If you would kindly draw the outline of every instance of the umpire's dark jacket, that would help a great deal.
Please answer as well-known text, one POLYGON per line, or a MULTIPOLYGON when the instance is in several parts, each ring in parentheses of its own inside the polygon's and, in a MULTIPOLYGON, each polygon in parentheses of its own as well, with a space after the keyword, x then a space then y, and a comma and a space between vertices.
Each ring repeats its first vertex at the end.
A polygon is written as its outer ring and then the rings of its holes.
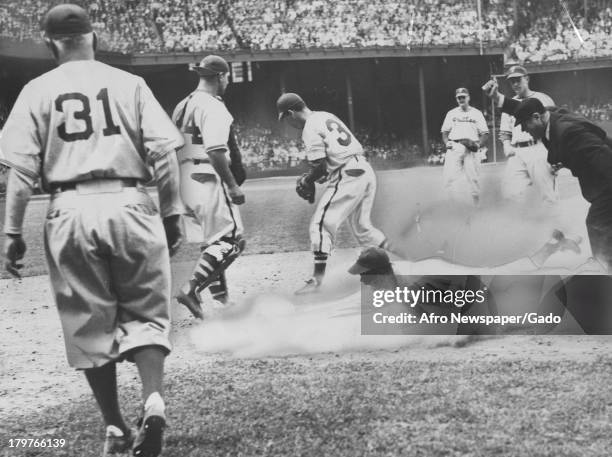
MULTIPOLYGON (((548 150, 548 162, 553 165, 561 165, 569 169, 578 179, 583 196, 591 205, 586 222, 593 254, 612 265, 612 142, 607 136, 605 131, 581 116, 560 108, 546 108, 550 113, 549 138, 541 139, 548 150)), ((521 102, 505 97, 501 110, 512 115, 521 102)))

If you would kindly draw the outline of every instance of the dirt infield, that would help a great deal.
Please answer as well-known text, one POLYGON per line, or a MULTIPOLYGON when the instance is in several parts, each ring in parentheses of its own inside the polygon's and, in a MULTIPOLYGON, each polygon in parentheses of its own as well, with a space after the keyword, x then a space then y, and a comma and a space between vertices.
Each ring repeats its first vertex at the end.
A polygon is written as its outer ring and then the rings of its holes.
MULTIPOLYGON (((359 335, 359 314, 346 313, 340 325, 331 322, 326 304, 351 302, 359 291, 358 280, 345 272, 358 253, 350 234, 344 229, 339 240, 340 249, 331 257, 324 295, 292 303, 295 308, 310 312, 310 326, 294 320, 294 326, 279 329, 273 317, 287 308, 274 308, 274 303, 287 299, 309 274, 312 262, 305 231, 311 207, 277 190, 294 186, 289 180, 252 182, 249 204, 243 213, 247 227, 252 227, 247 252, 227 272, 234 301, 264 304, 262 326, 214 328, 196 323, 181 306, 174 304, 172 333, 174 350, 167 362, 167 393, 170 421, 165 456, 375 456, 405 455, 424 456, 609 456, 612 389, 607 381, 612 373, 612 338, 581 336, 513 336, 472 339, 457 336, 378 338, 359 335)), ((9 438, 67 438, 65 449, 20 451, 3 447, 0 455, 98 456, 104 428, 83 376, 66 366, 61 329, 46 276, 30 276, 21 280, 0 279, 0 402, 1 444, 9 438)), ((549 236, 542 218, 500 211, 491 192, 484 200, 484 211, 470 218, 457 217, 438 204, 439 169, 424 169, 427 178, 415 183, 416 170, 382 174, 377 207, 373 217, 405 253, 417 257, 434 254, 446 243, 445 258, 489 265, 522 256, 549 236), (421 211, 423 216, 417 226, 415 216, 421 211)), ((26 235, 31 247, 25 260, 29 276, 45 272, 40 232, 45 210, 43 202, 31 206, 26 235)), ((119 367, 122 405, 130 421, 136 417, 140 408, 137 372, 129 363, 119 367)), ((563 193, 566 214, 557 219, 582 234, 585 204, 576 195, 575 182, 564 177, 563 193)), ((185 245, 173 263, 174 288, 188 276, 198 251, 197 245, 185 245)), ((485 176, 490 188, 499 175, 499 168, 490 168, 485 176)), ((208 305, 206 312, 211 317, 219 312, 208 305)))
MULTIPOLYGON (((197 343, 202 331, 182 307, 174 306, 173 351, 167 362, 167 394, 170 424, 164 456, 250 455, 286 456, 290 455, 369 456, 407 455, 452 456, 482 455, 607 456, 610 441, 606 420, 612 412, 612 390, 606 380, 612 373, 612 339, 608 337, 565 336, 508 336, 469 341, 463 336, 404 337, 381 346, 355 337, 349 340, 345 331, 310 336, 300 347, 295 345, 283 357, 268 355, 285 348, 282 341, 251 336, 252 352, 230 351, 237 334, 228 333, 225 353, 206 353, 197 343), (474 447, 484 435, 486 440, 474 447)), ((60 324, 50 296, 47 276, 0 281, 1 294, 9 301, 0 311, 4 338, 0 339, 0 420, 4 425, 2 442, 11 437, 69 438, 67 447, 27 454, 5 447, 0 455, 99 456, 103 430, 101 419, 82 375, 66 367, 60 324)), ((308 252, 243 256, 230 271, 229 279, 238 302, 246 299, 254 291, 285 296, 296 287, 310 256, 308 252)), ((331 265, 330 301, 355 294, 357 283, 343 274, 357 250, 339 250, 331 265)), ((123 363, 118 370, 124 409, 130 421, 138 415, 138 376, 133 365, 123 363)), ((174 265, 175 276, 180 277, 189 272, 189 262, 174 265)), ((297 305, 322 309, 320 301, 297 305)))
MULTIPOLYGON (((81 375, 67 367, 60 324, 50 292, 48 276, 40 276, 14 280, 0 280, 0 290, 4 302, 0 312, 2 332, 7 337, 0 339, 0 418, 31 413, 42 405, 48 406, 90 394, 81 375)), ((612 354, 612 338, 579 336, 502 337, 482 340, 465 345, 465 338, 451 336, 402 338, 383 344, 383 353, 374 350, 381 345, 366 342, 355 352, 359 344, 358 335, 354 335, 354 346, 341 351, 343 358, 387 360, 391 362, 399 357, 406 360, 438 362, 513 360, 553 360, 592 361, 612 354)), ((252 295, 274 293, 280 296, 288 296, 299 283, 310 257, 308 252, 244 256, 232 268, 228 276, 236 302, 242 302, 252 295)), ((168 364, 168 372, 191 365, 205 363, 227 357, 231 359, 244 355, 238 351, 218 355, 205 353, 197 348, 198 325, 183 308, 175 304, 173 311, 173 341, 175 348, 168 364)), ((358 282, 344 273, 357 253, 355 249, 338 251, 330 264, 329 292, 324 299, 331 302, 352 295, 358 291, 358 282)), ((321 343, 305 339, 303 346, 290 349, 287 353, 299 356, 305 353, 316 363, 328 363, 337 357, 339 345, 353 338, 341 329, 321 343)), ((249 343, 253 352, 248 356, 260 358, 277 354, 276 342, 271 346, 253 337, 249 343)), ((123 383, 135 382, 137 372, 129 365, 124 363, 121 373, 123 383)), ((184 277, 189 271, 190 263, 178 263, 172 268, 176 278, 184 277)), ((303 308, 313 307, 322 310, 321 297, 315 297, 308 303, 297 304, 303 308)), ((232 335, 227 335, 228 342, 227 349, 231 347, 232 335)), ((215 313, 214 309, 208 307, 206 312, 215 313)), ((354 315, 357 323, 360 316, 354 315)))

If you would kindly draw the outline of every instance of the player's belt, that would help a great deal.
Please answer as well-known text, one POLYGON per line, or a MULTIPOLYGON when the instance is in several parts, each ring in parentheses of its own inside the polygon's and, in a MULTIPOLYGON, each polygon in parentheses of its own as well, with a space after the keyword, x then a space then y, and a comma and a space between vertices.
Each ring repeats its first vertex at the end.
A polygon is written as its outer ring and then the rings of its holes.
POLYGON ((536 144, 536 142, 532 140, 528 140, 530 141, 518 142, 512 145, 514 147, 527 147, 532 146, 536 144))
MULTIPOLYGON (((51 184, 50 189, 52 194, 67 191, 76 190, 78 185, 88 183, 92 181, 76 181, 78 182, 73 182, 57 183, 51 184)), ((118 182, 123 187, 138 187, 140 180, 133 178, 126 178, 114 179, 112 178, 107 181, 113 181, 118 182)))
POLYGON ((209 159, 201 159, 189 158, 185 158, 187 159, 183 159, 178 163, 181 164, 191 162, 196 165, 203 164, 209 164, 211 163, 209 159))

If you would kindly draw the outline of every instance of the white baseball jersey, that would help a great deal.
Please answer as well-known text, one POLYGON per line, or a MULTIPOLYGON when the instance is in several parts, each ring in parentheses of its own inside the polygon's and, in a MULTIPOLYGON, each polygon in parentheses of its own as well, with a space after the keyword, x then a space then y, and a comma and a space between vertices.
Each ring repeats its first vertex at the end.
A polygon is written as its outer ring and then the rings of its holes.
MULTIPOLYGON (((515 126, 515 117, 506 113, 502 113, 500 123, 500 134, 504 134, 511 137, 511 144, 515 145, 516 143, 527 142, 533 140, 532 136, 528 132, 524 131, 521 126, 515 126)), ((551 97, 541 92, 531 92, 528 98, 535 98, 541 101, 544 107, 551 106, 555 106, 555 104, 551 97)), ((514 100, 524 100, 515 95, 514 100)))
POLYGON ((361 144, 350 131, 343 122, 334 115, 330 113, 321 111, 315 111, 307 119, 302 132, 302 138, 306 148, 306 156, 309 161, 325 158, 326 160, 328 174, 331 174, 338 169, 355 156, 363 156, 363 148, 361 144))
POLYGON ((80 60, 67 62, 31 81, 23 88, 7 120, 0 143, 4 156, 3 162, 36 180, 42 178, 43 188, 48 189, 50 184, 88 180, 98 178, 134 178, 146 182, 152 178, 146 162, 172 152, 183 144, 181 136, 142 78, 94 60, 80 60))
POLYGON ((181 196, 190 213, 183 218, 188 241, 193 242, 203 242, 210 245, 225 237, 235 238, 243 233, 243 227, 238 207, 228 198, 226 188, 210 162, 208 152, 216 150, 225 150, 226 158, 230 162, 228 143, 233 118, 222 101, 202 90, 195 90, 176 106, 172 118, 183 134, 186 146, 178 152, 181 177, 181 196), (197 159, 204 162, 196 164, 190 159, 197 159))
POLYGON ((449 140, 469 139, 474 141, 478 141, 481 134, 488 133, 488 127, 484 116, 480 110, 470 106, 466 112, 460 107, 454 108, 447 113, 441 128, 441 132, 447 132, 449 135, 449 140))
MULTIPOLYGON (((209 161, 208 152, 218 149, 225 149, 228 162, 232 161, 229 156, 228 141, 233 118, 222 101, 202 90, 196 90, 178 104, 174 111, 172 119, 181 131, 186 145, 178 153, 179 164, 188 159, 197 159, 205 161, 209 161)), ((214 167, 209 164, 198 170, 202 171, 207 168, 214 173, 214 167)))

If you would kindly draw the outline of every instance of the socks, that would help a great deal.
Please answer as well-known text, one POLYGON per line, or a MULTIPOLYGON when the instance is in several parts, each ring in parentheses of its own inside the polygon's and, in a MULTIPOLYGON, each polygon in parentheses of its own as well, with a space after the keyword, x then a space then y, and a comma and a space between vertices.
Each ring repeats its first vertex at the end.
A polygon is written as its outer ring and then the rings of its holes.
POLYGON ((163 416, 165 411, 165 405, 164 401, 161 396, 158 392, 152 392, 147 399, 144 404, 145 416, 147 416, 152 414, 159 415, 163 416))
POLYGON ((328 254, 321 252, 314 252, 314 270, 313 275, 317 280, 321 281, 325 274, 328 256, 328 254))

